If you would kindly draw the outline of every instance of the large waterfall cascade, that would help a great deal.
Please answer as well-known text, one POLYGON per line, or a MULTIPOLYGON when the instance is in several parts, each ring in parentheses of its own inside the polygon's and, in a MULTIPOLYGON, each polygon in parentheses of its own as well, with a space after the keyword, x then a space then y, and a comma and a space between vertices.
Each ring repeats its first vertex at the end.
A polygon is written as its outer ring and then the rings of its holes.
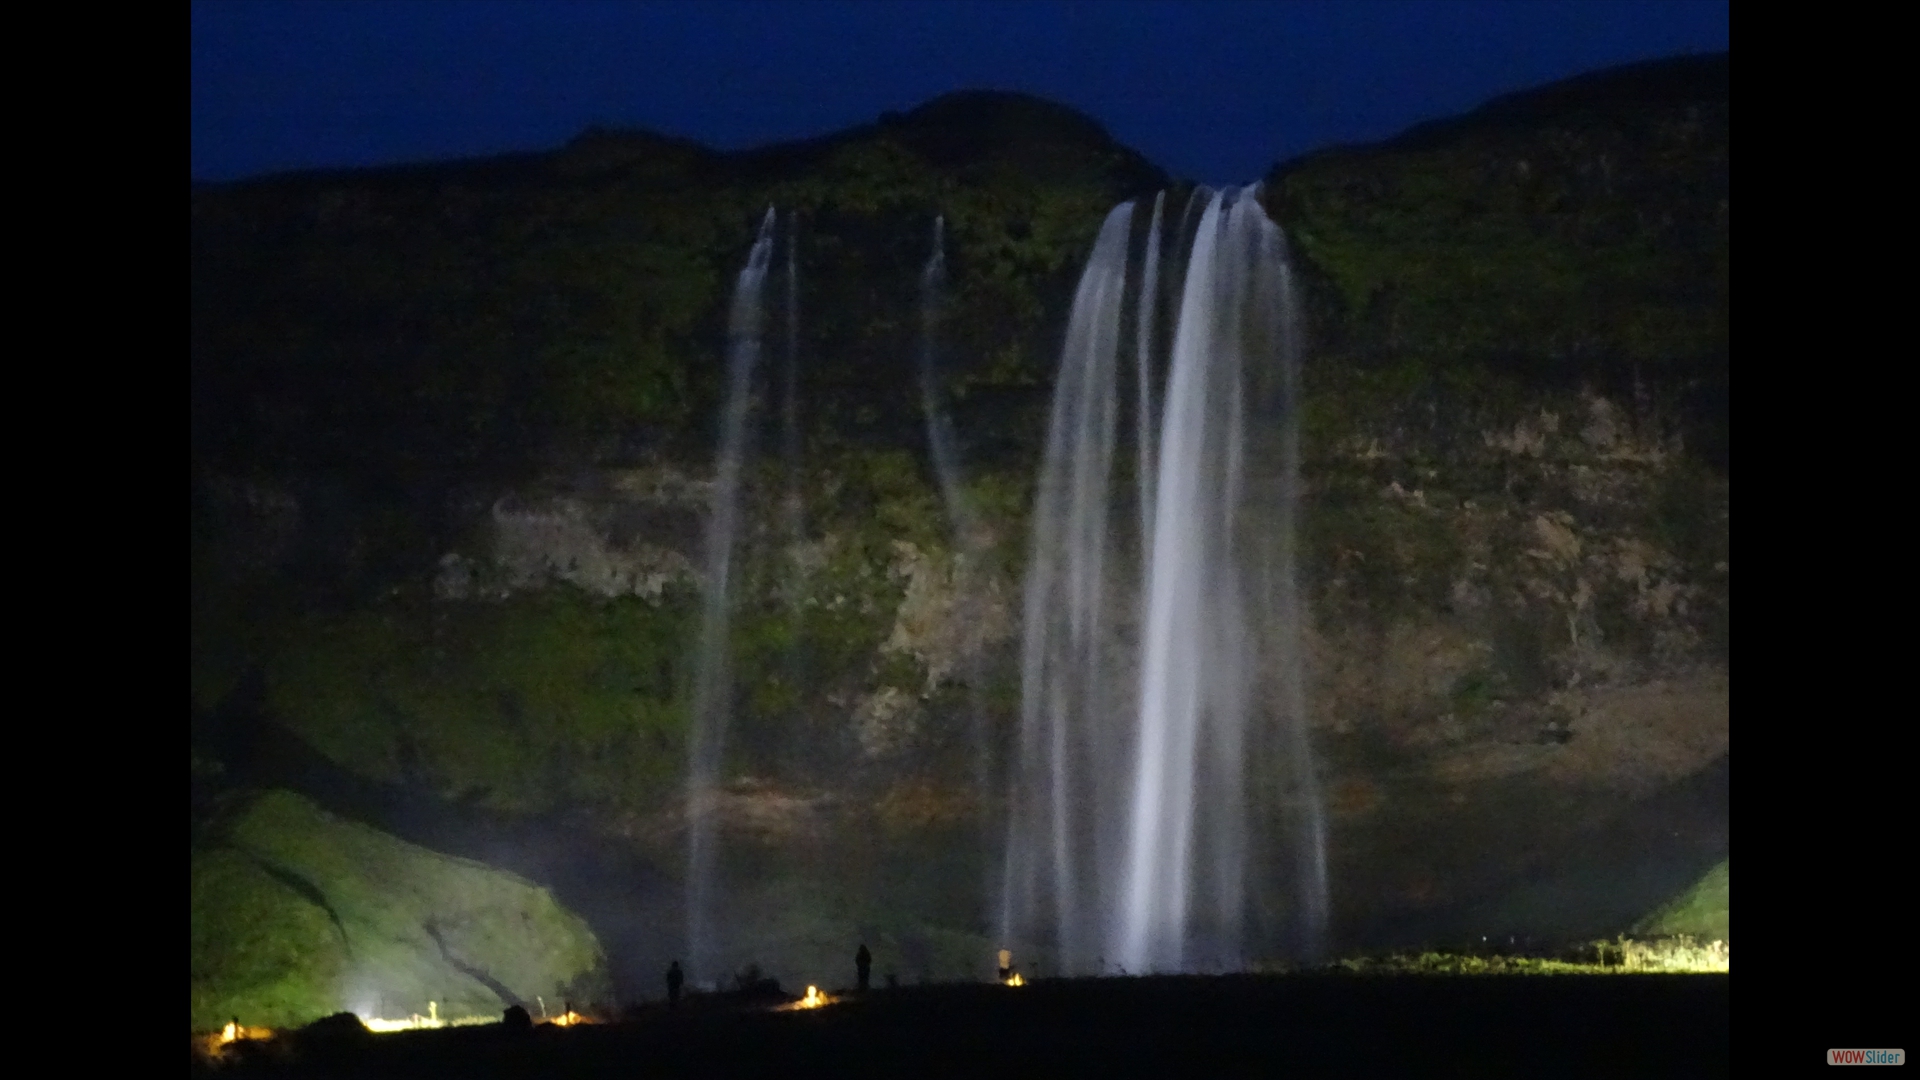
POLYGON ((1257 189, 1195 191, 1169 244, 1163 234, 1165 196, 1155 198, 1137 274, 1129 272, 1136 206, 1123 203, 1105 219, 1081 278, 1068 324, 1034 510, 1025 602, 1020 736, 1014 761, 1000 926, 1005 941, 1052 952, 1063 973, 1229 970, 1246 965, 1254 951, 1312 954, 1325 935, 1326 884, 1324 827, 1305 722, 1300 639, 1303 614, 1296 578, 1299 335, 1284 237, 1260 206, 1257 189), (1134 342, 1135 515, 1114 479, 1128 298, 1134 342), (1173 319, 1164 349, 1157 319, 1164 303, 1173 319))
MULTIPOLYGON (((1325 934, 1325 831, 1304 715, 1296 557, 1298 332, 1284 239, 1251 190, 1194 190, 1172 230, 1164 192, 1150 208, 1122 203, 1103 221, 1072 302, 1035 501, 1025 590, 1020 730, 1006 776, 1011 798, 998 897, 1002 941, 1053 955, 1062 973, 1216 970, 1242 966, 1257 952, 1312 953, 1325 934), (1119 453, 1130 425, 1134 453, 1119 453)), ((737 280, 729 316, 727 383, 705 553, 706 584, 693 692, 688 788, 687 959, 696 979, 718 976, 716 795, 732 706, 727 647, 754 384, 762 350, 777 217, 769 208, 737 280)), ((944 223, 937 219, 921 281, 920 385, 930 453, 963 573, 978 535, 962 482, 958 446, 940 394, 939 345, 946 276, 944 223)), ((790 227, 786 257, 786 343, 780 424, 786 469, 782 532, 802 538, 797 381, 798 261, 790 227)), ((982 710, 974 703, 977 783, 989 776, 982 710)))
POLYGON ((1008 928, 1052 927, 1062 956, 1097 956, 1099 927, 1106 921, 1099 905, 1115 888, 1122 819, 1088 809, 1117 805, 1129 733, 1111 723, 1123 704, 1112 679, 1117 668, 1108 652, 1108 577, 1116 534, 1108 501, 1117 426, 1116 368, 1133 204, 1114 208, 1099 231, 1071 309, 1033 513, 1023 616, 1021 726, 1012 771, 1014 794, 1001 921, 1008 928))

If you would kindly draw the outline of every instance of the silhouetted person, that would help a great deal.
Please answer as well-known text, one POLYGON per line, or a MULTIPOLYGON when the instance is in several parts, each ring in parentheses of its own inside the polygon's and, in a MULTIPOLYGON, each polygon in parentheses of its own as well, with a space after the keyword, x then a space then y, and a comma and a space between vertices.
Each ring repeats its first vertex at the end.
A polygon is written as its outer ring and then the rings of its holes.
POLYGON ((671 1007, 676 1007, 680 999, 681 991, 684 980, 684 974, 678 961, 674 959, 666 973, 666 980, 668 992, 668 1002, 671 1007))
POLYGON ((870 983, 870 972, 872 960, 871 953, 863 942, 859 947, 855 959, 857 971, 857 989, 862 992, 868 991, 870 983))
POLYGON ((519 1032, 530 1031, 532 1027, 530 1015, 526 1009, 520 1004, 512 1004, 504 1011, 503 1020, 503 1027, 510 1032, 519 1032))

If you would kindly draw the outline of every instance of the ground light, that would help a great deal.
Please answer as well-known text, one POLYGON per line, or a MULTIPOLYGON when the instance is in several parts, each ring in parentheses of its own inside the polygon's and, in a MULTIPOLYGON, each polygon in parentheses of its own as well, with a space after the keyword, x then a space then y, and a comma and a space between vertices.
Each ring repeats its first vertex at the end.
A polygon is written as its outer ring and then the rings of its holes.
MULTIPOLYGON (((387 1033, 401 1031, 473 1026, 499 1022, 500 1016, 467 1016, 448 1018, 440 1017, 437 1001, 429 1001, 429 1014, 425 1016, 415 1013, 403 1018, 386 1018, 357 1014, 364 1025, 370 1032, 387 1033)), ((562 1026, 580 1022, 580 1018, 569 1010, 565 1017, 554 1018, 551 1022, 562 1026)))
POLYGON ((217 1058, 227 1049, 242 1041, 265 1041, 275 1038, 275 1031, 264 1027, 248 1027, 233 1019, 218 1032, 208 1035, 195 1035, 193 1041, 197 1052, 208 1058, 217 1058))
POLYGON ((1012 955, 1009 949, 1001 949, 998 953, 998 975, 1000 980, 1004 985, 1016 987, 1025 985, 1025 980, 1014 967, 1012 963, 1012 955))
POLYGON ((777 1007, 776 1011, 786 1011, 817 1008, 834 1003, 834 998, 822 992, 814 985, 808 985, 805 995, 801 998, 777 1007))
POLYGON ((227 1045, 242 1040, 264 1040, 272 1038, 274 1033, 271 1029, 260 1027, 247 1027, 234 1020, 225 1025, 217 1037, 217 1045, 227 1045))

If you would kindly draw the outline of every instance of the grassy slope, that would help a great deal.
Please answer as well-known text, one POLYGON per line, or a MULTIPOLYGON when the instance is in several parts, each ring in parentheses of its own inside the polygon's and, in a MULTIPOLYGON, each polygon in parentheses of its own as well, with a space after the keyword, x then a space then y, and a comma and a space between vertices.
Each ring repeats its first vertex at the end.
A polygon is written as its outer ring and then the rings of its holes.
POLYGON ((1659 935, 1687 935, 1706 940, 1730 941, 1730 859, 1721 862, 1684 893, 1652 914, 1636 930, 1641 933, 1659 935))
POLYGON ((505 1006, 488 979, 520 999, 586 997, 604 962, 588 926, 558 905, 544 889, 480 864, 439 855, 325 813, 300 796, 275 790, 259 797, 232 821, 222 842, 195 852, 192 867, 190 1013, 195 1030, 213 1029, 234 1015, 250 1025, 278 1027, 302 1023, 345 1009, 396 1016, 426 1012, 433 1001, 445 1016, 498 1013, 505 1006))

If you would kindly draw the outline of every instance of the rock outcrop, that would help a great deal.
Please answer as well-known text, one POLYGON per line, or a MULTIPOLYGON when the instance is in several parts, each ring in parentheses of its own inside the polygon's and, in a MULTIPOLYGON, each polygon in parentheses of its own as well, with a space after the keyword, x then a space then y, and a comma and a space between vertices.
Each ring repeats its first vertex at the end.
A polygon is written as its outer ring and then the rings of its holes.
POLYGON ((366 1019, 493 1017, 510 1004, 589 999, 605 994, 605 957, 587 924, 558 905, 544 889, 482 864, 440 855, 326 813, 302 796, 276 789, 231 808, 232 818, 194 849, 191 874, 191 1022, 195 1030, 215 1030, 235 1015, 251 1026, 285 1029, 348 1010, 366 1019))

